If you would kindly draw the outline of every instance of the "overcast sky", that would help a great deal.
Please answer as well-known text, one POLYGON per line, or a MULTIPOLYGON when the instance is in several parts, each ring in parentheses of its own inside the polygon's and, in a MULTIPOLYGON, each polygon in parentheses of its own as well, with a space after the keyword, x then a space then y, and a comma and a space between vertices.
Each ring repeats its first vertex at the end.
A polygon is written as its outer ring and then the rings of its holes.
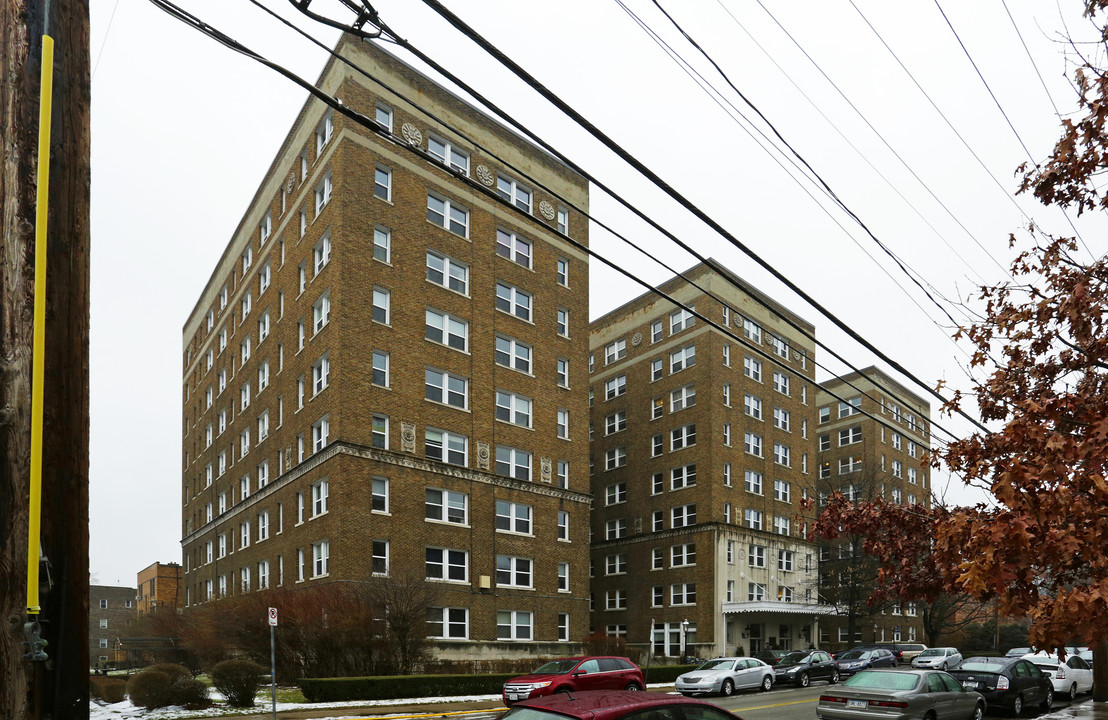
MULTIPOLYGON (((1091 34, 1078 2, 1045 3, 1028 0, 892 3, 882 0, 812 0, 800 3, 748 0, 659 0, 840 198, 960 322, 966 318, 945 301, 965 301, 979 283, 1001 281, 1011 259, 1010 232, 1026 247, 1029 218, 1049 233, 1073 234, 1063 214, 1014 196, 1019 163, 1048 156, 1058 135, 1059 117, 1075 110, 1062 36, 1091 34), (1014 134, 940 12, 945 12, 1019 136, 1014 134)), ((182 327, 308 94, 278 74, 223 47, 141 0, 92 0, 92 49, 91 568, 95 583, 134 586, 136 572, 154 562, 180 561, 182 327)), ((769 129, 648 0, 622 2, 721 94, 710 97, 615 0, 445 0, 450 8, 824 306, 926 382, 966 387, 966 354, 951 341, 949 321, 858 225, 797 170, 769 129)), ((881 364, 712 230, 691 217, 415 0, 385 0, 373 4, 397 33, 452 70, 703 254, 712 256, 817 326, 817 337, 857 365, 881 364)), ((247 0, 181 1, 189 12, 313 82, 327 56, 247 0)), ((591 213, 679 270, 697 262, 600 192, 592 192, 591 213)), ((595 318, 644 290, 595 261, 591 267, 591 312, 595 318)), ((594 225, 590 246, 653 284, 671 273, 594 225)), ((302 18, 286 1, 258 0, 333 47, 337 32, 302 18)), ((1097 257, 1106 250, 1103 217, 1073 218, 1089 249, 1097 257)), ((820 380, 849 370, 822 352, 820 380)), ((978 501, 954 480, 945 495, 950 502, 978 501)), ((348 22, 348 11, 318 0, 311 7, 348 22)), ((932 417, 956 433, 968 433, 966 422, 932 417)), ((936 472, 936 490, 948 480, 936 472)))

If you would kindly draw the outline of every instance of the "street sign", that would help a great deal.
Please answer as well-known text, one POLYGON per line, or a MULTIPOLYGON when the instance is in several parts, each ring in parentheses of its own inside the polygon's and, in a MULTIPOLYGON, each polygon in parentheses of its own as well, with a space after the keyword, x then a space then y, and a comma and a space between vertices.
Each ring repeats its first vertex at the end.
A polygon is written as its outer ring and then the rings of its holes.
POLYGON ((277 608, 270 607, 268 613, 268 619, 269 625, 274 627, 278 625, 278 612, 277 608))

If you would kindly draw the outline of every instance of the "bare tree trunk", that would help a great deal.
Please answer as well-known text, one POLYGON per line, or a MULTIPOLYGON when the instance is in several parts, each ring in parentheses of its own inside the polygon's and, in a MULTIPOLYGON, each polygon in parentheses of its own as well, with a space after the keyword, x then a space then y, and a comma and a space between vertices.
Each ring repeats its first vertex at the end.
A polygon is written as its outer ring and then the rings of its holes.
POLYGON ((42 573, 41 615, 49 662, 31 663, 24 658, 23 629, 26 592, 34 277, 34 234, 39 93, 44 9, 42 1, 0 0, 0 133, 4 146, 0 177, 0 519, 0 618, 0 717, 16 720, 45 717, 61 720, 88 716, 88 316, 89 284, 89 30, 87 0, 53 0, 49 31, 55 42, 55 57, 48 236, 42 516, 41 545, 49 564, 42 573))
POLYGON ((1093 646, 1093 667, 1094 677, 1093 700, 1096 702, 1108 702, 1108 641, 1101 641, 1093 646))

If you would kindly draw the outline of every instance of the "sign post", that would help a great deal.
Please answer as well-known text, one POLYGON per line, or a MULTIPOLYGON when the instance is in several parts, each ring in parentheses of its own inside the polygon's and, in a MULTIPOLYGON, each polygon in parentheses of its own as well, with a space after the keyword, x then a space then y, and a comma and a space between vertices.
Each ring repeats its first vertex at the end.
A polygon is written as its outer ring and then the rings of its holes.
POLYGON ((276 720, 276 684, 275 661, 275 628, 278 623, 278 608, 270 607, 268 611, 268 620, 270 628, 271 640, 271 677, 272 699, 272 712, 273 720, 276 720))

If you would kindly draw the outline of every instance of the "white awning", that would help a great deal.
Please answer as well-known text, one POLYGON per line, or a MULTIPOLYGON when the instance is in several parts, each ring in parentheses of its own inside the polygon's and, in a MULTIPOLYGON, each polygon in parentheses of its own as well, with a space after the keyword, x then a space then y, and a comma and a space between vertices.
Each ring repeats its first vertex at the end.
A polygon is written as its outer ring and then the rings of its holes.
POLYGON ((769 613, 799 615, 810 615, 814 616, 836 614, 836 606, 818 604, 775 601, 760 601, 758 602, 725 602, 722 606, 722 611, 725 615, 734 614, 769 613))

